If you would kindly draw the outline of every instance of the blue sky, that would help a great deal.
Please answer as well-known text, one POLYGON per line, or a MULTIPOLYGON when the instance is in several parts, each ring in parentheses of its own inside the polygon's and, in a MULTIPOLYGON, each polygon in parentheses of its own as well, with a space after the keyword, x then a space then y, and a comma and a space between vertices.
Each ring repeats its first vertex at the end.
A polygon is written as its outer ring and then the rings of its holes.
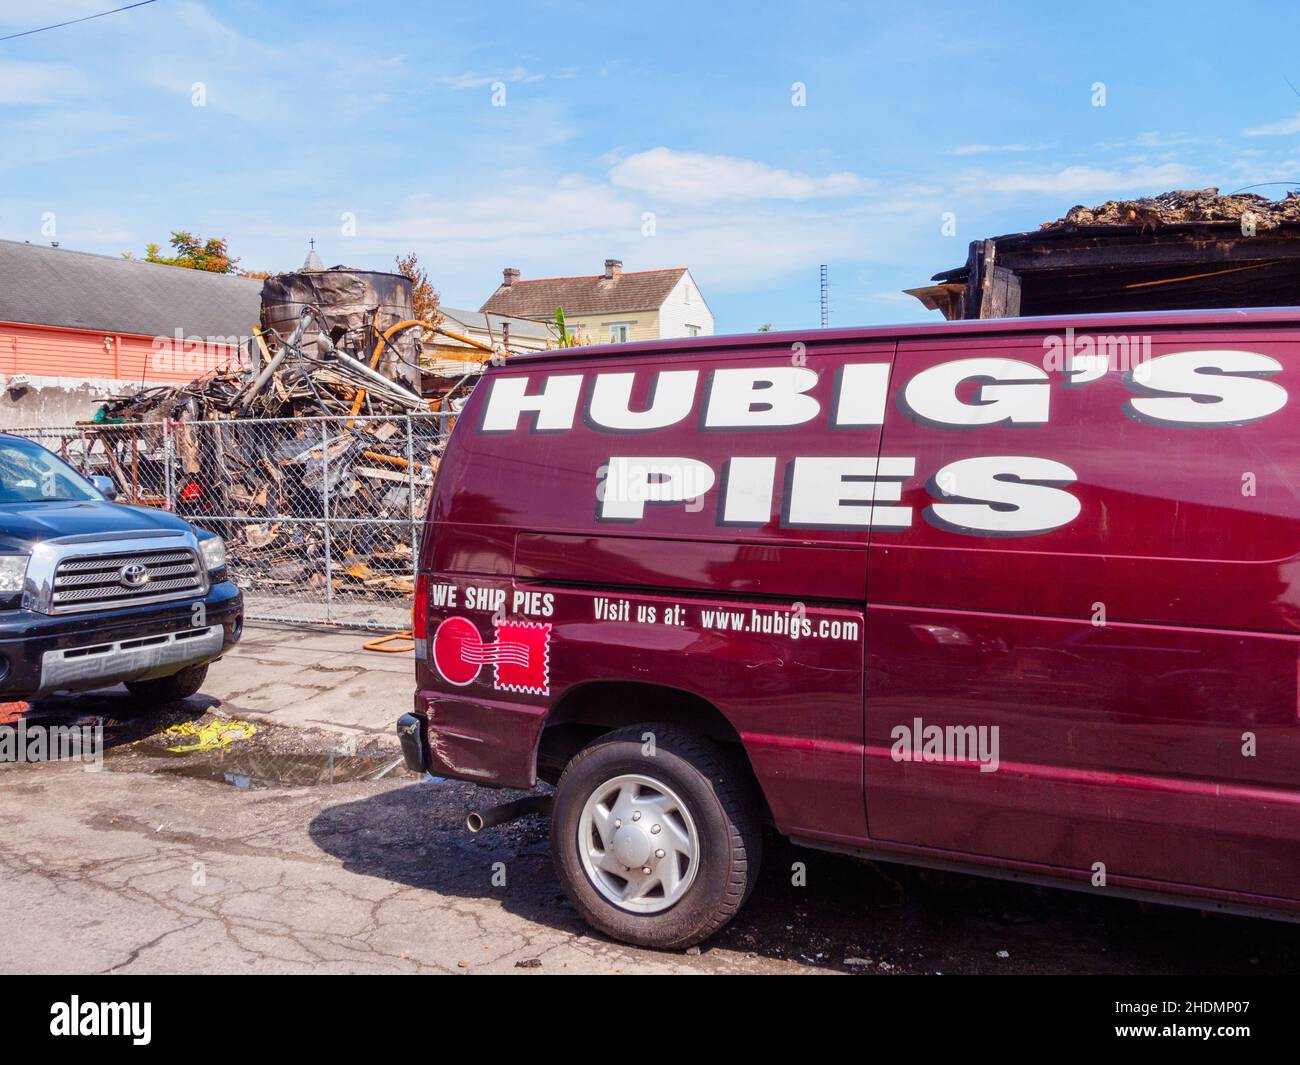
MULTIPOLYGON (((0 237, 110 253, 135 250, 180 228, 226 238, 246 269, 284 270, 300 265, 312 236, 325 263, 390 269, 395 255, 416 251, 449 306, 478 307, 510 265, 529 277, 599 272, 606 257, 621 257, 627 270, 689 265, 714 311, 719 333, 817 325, 818 263, 830 264, 832 325, 932 317, 901 290, 962 262, 969 239, 1032 228, 1076 205, 1179 188, 1300 181, 1300 108, 1299 5, 1099 2, 1086 5, 917 3, 387 4, 160 0, 144 8, 0 44, 0 237), (793 106, 795 82, 805 85, 805 106, 793 106), (943 234, 945 213, 955 216, 955 235, 943 234)), ((124 0, 6 0, 0 7, 0 36, 113 7, 124 0)))

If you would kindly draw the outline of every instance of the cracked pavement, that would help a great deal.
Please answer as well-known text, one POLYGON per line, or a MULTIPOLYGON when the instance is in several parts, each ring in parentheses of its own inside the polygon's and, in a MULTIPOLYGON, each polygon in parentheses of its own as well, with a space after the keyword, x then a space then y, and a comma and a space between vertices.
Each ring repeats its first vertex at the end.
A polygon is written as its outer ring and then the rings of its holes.
POLYGON ((547 821, 537 816, 471 836, 462 826, 466 811, 517 797, 456 782, 433 783, 398 769, 393 723, 411 699, 410 656, 361 653, 361 634, 253 629, 237 653, 214 666, 203 693, 164 713, 121 722, 130 700, 121 690, 47 701, 38 711, 72 720, 103 714, 110 750, 98 772, 75 763, 0 765, 0 807, 6 814, 0 842, 0 892, 10 916, 0 973, 328 972, 703 973, 1293 973, 1300 964, 1300 926, 1136 903, 1116 898, 877 864, 795 847, 769 833, 756 892, 732 924, 692 953, 651 952, 613 943, 583 926, 564 896, 551 868, 547 821), (168 755, 157 733, 168 725, 205 719, 213 711, 258 722, 258 735, 214 752, 168 755), (329 784, 354 772, 369 778, 329 784))
POLYGON ((227 715, 302 727, 321 728, 352 735, 390 736, 396 718, 410 707, 414 681, 412 655, 365 652, 361 645, 380 633, 361 631, 326 631, 248 623, 242 641, 223 660, 212 667, 203 691, 218 700, 227 715))
POLYGON ((444 801, 447 786, 387 781, 255 792, 160 774, 66 765, 7 766, 0 775, 0 800, 11 813, 0 849, 0 880, 10 913, 23 915, 10 929, 0 967, 4 972, 106 973, 129 972, 514 972, 627 972, 733 971, 749 960, 733 950, 701 955, 661 955, 620 946, 586 933, 552 877, 543 834, 527 826, 494 840, 470 836, 459 825, 465 806, 444 801))
POLYGON ((408 774, 333 785, 245 789, 150 768, 150 760, 111 753, 99 772, 67 764, 0 766, 0 802, 8 815, 0 847, 0 887, 11 919, 0 971, 14 973, 205 972, 846 973, 1293 973, 1300 958, 1300 930, 1294 926, 888 866, 803 850, 770 837, 758 889, 736 920, 695 953, 659 953, 618 945, 586 929, 565 899, 551 869, 545 821, 536 817, 471 836, 462 827, 464 812, 484 797, 471 784, 429 783, 408 774))

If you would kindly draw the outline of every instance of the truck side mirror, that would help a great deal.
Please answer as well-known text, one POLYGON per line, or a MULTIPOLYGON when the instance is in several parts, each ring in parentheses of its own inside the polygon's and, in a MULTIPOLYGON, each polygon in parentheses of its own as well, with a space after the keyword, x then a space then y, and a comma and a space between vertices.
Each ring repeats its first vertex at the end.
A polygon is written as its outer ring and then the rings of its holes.
POLYGON ((106 476, 100 475, 94 475, 89 478, 92 484, 106 500, 112 502, 117 498, 118 492, 112 479, 106 476))

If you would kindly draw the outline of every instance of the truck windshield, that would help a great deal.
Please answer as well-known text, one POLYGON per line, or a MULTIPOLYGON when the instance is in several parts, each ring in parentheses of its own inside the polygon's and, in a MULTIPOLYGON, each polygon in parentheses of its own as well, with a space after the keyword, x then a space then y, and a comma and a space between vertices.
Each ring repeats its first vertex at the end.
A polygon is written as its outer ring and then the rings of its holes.
POLYGON ((33 443, 10 438, 0 440, 0 504, 81 501, 102 501, 103 497, 82 477, 50 452, 33 443))

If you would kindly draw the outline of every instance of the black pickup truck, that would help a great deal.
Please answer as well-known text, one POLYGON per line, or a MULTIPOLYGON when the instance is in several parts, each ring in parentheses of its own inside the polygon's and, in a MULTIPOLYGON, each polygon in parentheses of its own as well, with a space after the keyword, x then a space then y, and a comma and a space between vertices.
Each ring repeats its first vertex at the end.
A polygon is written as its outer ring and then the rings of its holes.
POLYGON ((167 512, 113 503, 117 492, 109 478, 86 479, 44 448, 19 437, 0 434, 0 700, 25 700, 55 692, 108 687, 122 682, 141 703, 160 703, 185 698, 200 689, 209 665, 241 638, 243 617, 241 592, 228 578, 223 540, 167 512))

